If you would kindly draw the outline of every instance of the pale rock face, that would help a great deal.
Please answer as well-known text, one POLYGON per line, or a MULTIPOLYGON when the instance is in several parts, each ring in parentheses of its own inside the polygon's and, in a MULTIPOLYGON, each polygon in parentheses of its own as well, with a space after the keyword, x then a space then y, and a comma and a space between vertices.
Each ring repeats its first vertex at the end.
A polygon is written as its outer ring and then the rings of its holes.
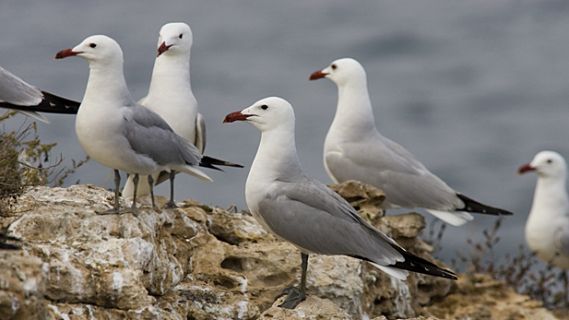
POLYGON ((285 297, 283 297, 276 301, 274 305, 263 313, 259 319, 267 320, 282 319, 286 319, 295 320, 299 319, 322 320, 340 320, 351 319, 351 315, 329 300, 322 299, 316 296, 308 296, 305 301, 292 310, 288 309, 279 308, 278 304, 282 303, 285 297))
MULTIPOLYGON (((186 200, 181 209, 156 211, 144 206, 137 218, 131 214, 99 216, 94 211, 112 206, 112 193, 98 187, 82 185, 67 188, 38 187, 27 190, 9 215, 0 217, 0 226, 9 226, 8 233, 23 239, 23 248, 19 251, 0 251, 0 319, 86 319, 204 319, 373 319, 382 315, 388 318, 406 318, 426 314, 424 305, 436 305, 451 293, 456 295, 456 287, 449 280, 417 275, 411 276, 407 284, 394 283, 388 276, 367 264, 348 257, 311 255, 308 276, 308 298, 294 310, 282 310, 274 300, 284 288, 298 282, 300 254, 296 248, 271 236, 247 213, 236 213, 186 200)), ((424 226, 424 221, 419 214, 384 217, 378 207, 383 196, 379 190, 353 182, 337 186, 338 190, 366 213, 377 227, 391 234, 400 243, 414 253, 430 259, 430 247, 417 238, 424 226)), ((535 307, 533 315, 543 315, 546 309, 535 307)), ((492 308, 484 300, 484 308, 492 308)))

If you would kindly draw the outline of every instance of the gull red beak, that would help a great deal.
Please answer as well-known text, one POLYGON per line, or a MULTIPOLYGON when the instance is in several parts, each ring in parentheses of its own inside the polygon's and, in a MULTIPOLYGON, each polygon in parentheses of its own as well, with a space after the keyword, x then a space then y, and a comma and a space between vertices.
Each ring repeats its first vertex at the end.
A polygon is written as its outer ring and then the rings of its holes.
POLYGON ((533 167, 529 164, 525 164, 521 166, 520 166, 518 170, 519 175, 520 174, 523 174, 530 171, 535 171, 536 169, 537 168, 533 167))
POLYGON ((244 114, 239 111, 236 112, 233 112, 227 115, 226 116, 223 122, 224 123, 231 123, 237 121, 244 121, 248 118, 254 115, 250 114, 244 114))
POLYGON ((327 76, 328 74, 319 70, 314 72, 310 75, 309 80, 315 80, 323 78, 327 76))
POLYGON ((158 50, 157 56, 159 56, 168 50, 172 45, 166 45, 165 41, 164 43, 163 41, 159 47, 158 46, 157 52, 158 50))
POLYGON ((56 55, 55 58, 56 59, 62 59, 64 58, 78 55, 78 54, 82 52, 76 52, 74 51, 70 48, 59 51, 56 55))

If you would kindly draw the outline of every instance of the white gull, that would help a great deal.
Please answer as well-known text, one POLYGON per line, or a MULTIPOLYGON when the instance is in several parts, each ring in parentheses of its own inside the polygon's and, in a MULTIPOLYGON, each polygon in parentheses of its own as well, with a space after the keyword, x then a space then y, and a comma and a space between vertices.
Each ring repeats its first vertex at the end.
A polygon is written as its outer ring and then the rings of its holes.
MULTIPOLYGON (((148 185, 153 185, 151 174, 162 170, 169 171, 174 170, 184 172, 211 181, 209 177, 198 169, 202 156, 195 146, 175 133, 169 125, 158 115, 152 111, 137 104, 130 95, 123 73, 123 52, 116 41, 104 35, 97 35, 89 37, 73 48, 60 51, 55 57, 59 59, 74 56, 78 56, 88 61, 90 70, 88 82, 84 97, 76 117, 76 133, 82 147, 90 157, 105 166, 115 170, 115 206, 108 213, 119 212, 119 203, 120 169, 134 176, 134 182, 138 182, 138 175, 148 175, 148 185)), ((134 190, 132 209, 136 207, 136 190, 134 190)))
POLYGON ((270 97, 256 102, 246 109, 227 115, 224 122, 247 121, 261 131, 261 141, 246 182, 245 193, 247 205, 255 218, 269 231, 299 248, 301 252, 301 280, 300 287, 290 289, 287 297, 281 306, 292 309, 305 298, 306 277, 308 262, 308 254, 345 255, 370 262, 381 270, 398 279, 406 279, 407 270, 445 278, 456 279, 454 274, 408 252, 393 240, 363 220, 350 204, 333 191, 318 181, 307 176, 303 172, 296 152, 295 135, 295 118, 292 106, 285 100, 275 97, 270 97))
POLYGON ((459 226, 473 219, 469 212, 497 215, 511 215, 511 212, 480 203, 454 190, 438 177, 432 173, 408 151, 402 146, 380 134, 376 127, 371 103, 368 92, 366 71, 359 62, 349 57, 335 61, 324 69, 311 73, 310 80, 328 78, 338 86, 338 101, 335 117, 326 137, 324 148, 324 165, 329 176, 337 183, 352 179, 373 185, 383 190, 386 195, 385 208, 423 208, 440 219, 454 226, 459 226))

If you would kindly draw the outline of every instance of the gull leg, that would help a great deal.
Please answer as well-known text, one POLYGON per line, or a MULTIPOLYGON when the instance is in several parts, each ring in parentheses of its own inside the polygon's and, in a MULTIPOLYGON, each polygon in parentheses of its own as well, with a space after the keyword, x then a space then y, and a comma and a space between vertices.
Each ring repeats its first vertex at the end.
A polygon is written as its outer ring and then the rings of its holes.
POLYGON ((293 287, 285 289, 284 293, 287 293, 287 296, 284 301, 279 307, 290 309, 294 309, 297 305, 306 299, 306 279, 308 263, 308 254, 301 253, 301 281, 299 287, 293 287))
POLYGON ((171 170, 169 174, 170 184, 170 200, 166 203, 165 208, 177 208, 177 206, 174 200, 174 180, 176 173, 175 171, 171 170))
POLYGON ((148 180, 148 183, 150 188, 150 192, 151 198, 152 207, 155 211, 159 211, 158 210, 155 204, 154 192, 153 191, 154 184, 154 180, 151 174, 147 176, 148 180))
POLYGON ((96 211, 96 213, 101 215, 114 214, 119 214, 125 212, 120 210, 119 198, 120 196, 120 180, 121 180, 119 171, 116 169, 114 169, 115 194, 114 199, 114 207, 111 209, 103 211, 96 211))
POLYGON ((134 186, 133 195, 132 204, 129 211, 135 215, 137 215, 138 214, 136 206, 136 202, 137 192, 139 180, 139 174, 134 174, 133 181, 134 186))

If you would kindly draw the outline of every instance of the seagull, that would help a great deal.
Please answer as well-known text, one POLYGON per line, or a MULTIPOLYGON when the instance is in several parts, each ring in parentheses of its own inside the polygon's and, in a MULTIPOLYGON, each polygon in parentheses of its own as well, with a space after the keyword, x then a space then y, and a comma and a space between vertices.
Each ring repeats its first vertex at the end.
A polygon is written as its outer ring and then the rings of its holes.
POLYGON ((17 110, 21 113, 45 123, 49 123, 48 119, 37 112, 73 114, 77 112, 80 103, 75 101, 69 100, 45 91, 40 90, 24 81, 0 66, 0 107, 17 110))
POLYGON ((338 101, 336 114, 325 140, 323 157, 326 171, 333 181, 337 183, 353 179, 370 184, 383 190, 387 197, 383 205, 385 209, 394 208, 424 208, 430 213, 449 224, 459 226, 473 219, 471 212, 494 215, 511 215, 511 212, 480 203, 454 190, 438 177, 432 173, 408 151, 402 146, 380 134, 376 128, 370 99, 368 94, 366 72, 359 62, 350 58, 344 58, 335 61, 324 69, 312 73, 309 80, 328 78, 338 86, 338 101))
MULTIPOLYGON (((175 133, 171 127, 156 113, 137 104, 132 98, 127 87, 123 71, 123 53, 118 43, 110 37, 102 35, 95 35, 87 38, 72 49, 64 49, 57 53, 56 59, 77 56, 87 60, 90 70, 86 91, 76 117, 76 133, 80 143, 87 154, 98 162, 114 170, 115 178, 115 201, 114 208, 103 213, 136 212, 136 187, 134 191, 132 207, 124 212, 119 209, 120 170, 132 175, 136 186, 138 182, 139 175, 148 175, 148 185, 153 187, 152 173, 172 170, 184 172, 205 180, 213 181, 196 166, 215 168, 212 164, 205 160, 196 147, 175 133)), ((155 207, 152 187, 150 187, 153 207, 155 207)))
POLYGON ((521 174, 532 171, 536 172, 538 177, 532 205, 526 225, 525 234, 527 243, 531 250, 542 260, 563 269, 569 269, 569 199, 566 188, 567 165, 564 159, 559 153, 552 151, 540 151, 531 162, 520 167, 518 171, 521 174))
MULTIPOLYGON (((139 104, 153 111, 162 117, 178 135, 193 143, 203 155, 206 145, 206 131, 204 118, 198 111, 197 101, 192 91, 190 76, 190 60, 193 37, 191 28, 185 23, 167 23, 160 29, 157 50, 157 55, 147 96, 140 100, 139 104)), ((174 183, 175 171, 163 172, 152 175, 156 185, 169 178, 171 185, 174 183)), ((131 198, 134 190, 133 177, 129 177, 122 192, 123 197, 131 198)), ((138 196, 149 194, 150 188, 147 184, 138 182, 138 196)), ((214 164, 224 166, 239 167, 243 166, 220 160, 214 164)), ((171 208, 176 207, 172 192, 166 207, 171 208)))
POLYGON ((245 193, 247 206, 260 224, 278 237, 295 245, 301 252, 301 280, 299 288, 291 288, 281 307, 294 308, 305 299, 306 278, 309 254, 344 255, 370 262, 379 269, 398 279, 405 279, 408 274, 406 270, 456 280, 455 274, 451 271, 440 268, 433 264, 408 252, 393 240, 363 220, 349 203, 322 183, 305 175, 302 169, 297 155, 295 143, 295 118, 293 108, 286 100, 276 97, 270 97, 258 101, 241 111, 230 113, 225 117, 224 122, 247 121, 261 131, 261 141, 246 182, 245 193))

